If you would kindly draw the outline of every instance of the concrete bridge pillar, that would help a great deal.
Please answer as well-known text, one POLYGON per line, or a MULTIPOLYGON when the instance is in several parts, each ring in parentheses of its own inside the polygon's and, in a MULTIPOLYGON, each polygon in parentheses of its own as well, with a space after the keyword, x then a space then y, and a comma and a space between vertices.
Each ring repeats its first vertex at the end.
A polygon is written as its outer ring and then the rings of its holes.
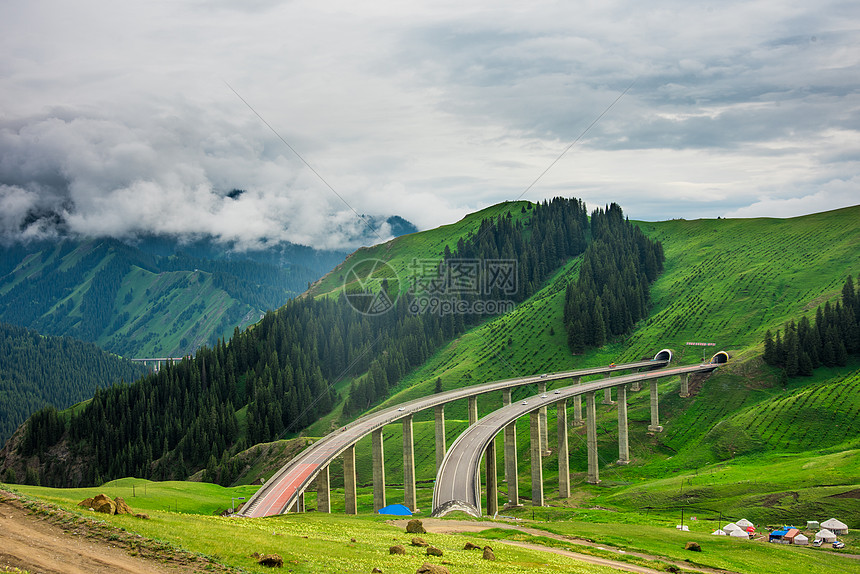
POLYGON ((345 450, 343 454, 344 483, 345 497, 345 513, 354 515, 357 514, 357 510, 355 456, 355 444, 345 450))
POLYGON ((657 384, 657 380, 650 380, 650 396, 651 418, 651 423, 648 427, 648 430, 652 432, 662 432, 663 428, 659 423, 658 403, 657 384))
POLYGON ((495 515, 498 511, 498 488, 495 436, 488 445, 485 451, 486 479, 487 514, 491 516, 495 515))
POLYGON ((641 388, 640 382, 638 381, 636 381, 632 383, 631 388, 632 391, 639 391, 641 388))
POLYGON ((371 436, 372 444, 373 491, 374 511, 375 512, 386 506, 385 483, 384 457, 383 446, 383 427, 373 431, 371 436))
MULTIPOLYGON (((612 405, 613 403, 612 398, 611 387, 604 388, 604 394, 603 405, 612 405)), ((604 378, 611 378, 611 373, 607 372, 604 378)))
POLYGON ((690 396, 689 389, 689 382, 690 374, 686 373, 680 376, 680 396, 685 398, 690 396))
POLYGON ((508 493, 509 505, 514 506, 519 506, 518 481, 518 468, 516 434, 516 422, 513 422, 506 426, 504 431, 505 465, 505 470, 508 493))
POLYGON ((630 463, 629 454, 628 427, 626 395, 626 385, 622 385, 618 387, 618 426, 619 458, 617 464, 626 465, 630 463))
MULTIPOLYGON (((513 506, 519 506, 518 483, 516 428, 516 422, 512 422, 504 428, 504 450, 505 480, 507 485, 508 497, 508 505, 513 506)), ((505 389, 503 392, 503 405, 508 407, 512 402, 511 389, 505 389)))
POLYGON ((435 408, 435 445, 436 469, 437 475, 439 471, 446 452, 445 420, 444 409, 444 405, 437 405, 435 408))
POLYGON ((559 496, 563 498, 570 498, 570 475, 568 449, 567 405, 567 400, 561 400, 556 403, 557 421, 558 447, 558 464, 559 496))
POLYGON ((586 393, 586 411, 587 447, 588 462, 587 481, 590 484, 598 484, 600 481, 599 477, 596 429, 596 404, 595 391, 586 393))
MULTIPOLYGON (((507 430, 507 426, 504 435, 504 454, 505 458, 504 479, 505 482, 508 482, 509 478, 509 470, 507 462, 508 456, 508 445, 509 439, 507 430)), ((512 403, 512 393, 510 388, 506 389, 503 389, 503 395, 502 399, 503 403, 503 407, 508 406, 512 403)))
POLYGON ((404 484, 404 505, 413 512, 417 510, 415 470, 414 442, 413 435, 413 416, 409 415, 403 419, 403 462, 404 484))
POLYGON ((573 426, 582 426, 583 422, 581 396, 582 395, 575 395, 573 398, 574 402, 573 405, 574 415, 573 426))
POLYGON ((532 506, 543 506, 544 502, 542 476, 541 435, 540 414, 536 411, 530 412, 530 447, 532 490, 532 506))
MULTIPOLYGON (((545 406, 539 409, 541 421, 541 451, 543 456, 549 456, 551 453, 548 446, 548 416, 547 407, 545 406)), ((538 383, 539 394, 542 395, 546 393, 547 387, 546 382, 543 381, 538 383)))
POLYGON ((305 508, 304 491, 298 495, 296 502, 294 506, 296 512, 303 513, 305 512, 305 508))
POLYGON ((331 513, 330 498, 330 476, 329 467, 327 464, 326 467, 320 471, 317 477, 316 485, 317 489, 317 512, 331 513))
POLYGON ((474 425, 478 420, 477 395, 468 397, 468 412, 469 426, 474 425))

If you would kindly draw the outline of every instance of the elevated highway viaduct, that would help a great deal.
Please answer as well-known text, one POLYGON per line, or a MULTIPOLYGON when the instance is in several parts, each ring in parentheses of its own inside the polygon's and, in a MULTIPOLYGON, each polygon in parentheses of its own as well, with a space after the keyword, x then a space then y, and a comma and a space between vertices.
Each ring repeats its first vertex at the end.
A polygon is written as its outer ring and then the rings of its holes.
MULTIPOLYGON (((250 517, 257 517, 304 510, 304 493, 316 481, 318 511, 330 512, 330 492, 329 463, 338 456, 343 456, 346 513, 357 513, 356 494, 355 443, 370 434, 372 442, 374 510, 386 506, 384 460, 382 430, 385 425, 401 421, 403 428, 404 505, 416 510, 415 464, 413 438, 413 417, 415 413, 431 408, 435 410, 435 447, 438 473, 446 453, 444 407, 449 402, 468 399, 469 424, 474 425, 478 420, 477 399, 479 395, 503 390, 504 404, 511 404, 511 390, 521 386, 537 384, 540 393, 546 393, 546 384, 556 381, 578 381, 583 377, 602 374, 609 377, 612 373, 642 369, 658 369, 668 365, 672 357, 671 350, 662 350, 651 360, 530 376, 475 385, 432 395, 387 408, 365 416, 319 439, 286 464, 249 499, 237 514, 250 517)), ((546 408, 539 408, 537 416, 543 420, 543 434, 539 437, 543 451, 547 451, 546 408)), ((516 452, 515 442, 510 446, 506 441, 506 451, 516 452)), ((582 415, 575 402, 575 418, 582 415)), ((515 441, 515 434, 505 439, 515 441)))
MULTIPOLYGON (((711 372, 728 359, 726 352, 720 352, 708 363, 682 367, 666 368, 653 371, 603 379, 566 387, 512 404, 490 413, 465 431, 455 440, 438 470, 433 496, 433 516, 443 516, 450 511, 459 510, 481 517, 481 492, 480 463, 483 456, 486 461, 487 514, 498 512, 498 497, 496 463, 495 438, 502 431, 513 433, 515 421, 525 415, 530 415, 531 443, 532 505, 542 506, 544 501, 542 467, 541 461, 544 447, 540 440, 545 424, 539 413, 548 406, 555 405, 557 409, 559 480, 560 497, 566 498, 570 496, 568 449, 567 400, 585 396, 587 407, 587 441, 588 463, 587 483, 595 484, 599 483, 597 446, 595 396, 598 391, 616 387, 618 391, 618 416, 619 464, 629 464, 628 427, 626 397, 627 384, 650 383, 651 420, 650 431, 661 431, 657 406, 657 380, 664 377, 681 376, 681 396, 688 395, 689 376, 694 373, 711 372)), ((516 456, 516 450, 509 451, 506 439, 505 455, 509 505, 519 504, 516 456)))

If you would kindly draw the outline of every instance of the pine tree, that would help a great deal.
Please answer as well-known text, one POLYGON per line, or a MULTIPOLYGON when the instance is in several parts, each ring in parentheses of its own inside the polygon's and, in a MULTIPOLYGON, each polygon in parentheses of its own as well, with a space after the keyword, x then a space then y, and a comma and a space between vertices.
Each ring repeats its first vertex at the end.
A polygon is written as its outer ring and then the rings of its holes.
POLYGON ((775 347, 771 331, 767 330, 764 341, 764 352, 763 359, 767 365, 775 365, 775 347))

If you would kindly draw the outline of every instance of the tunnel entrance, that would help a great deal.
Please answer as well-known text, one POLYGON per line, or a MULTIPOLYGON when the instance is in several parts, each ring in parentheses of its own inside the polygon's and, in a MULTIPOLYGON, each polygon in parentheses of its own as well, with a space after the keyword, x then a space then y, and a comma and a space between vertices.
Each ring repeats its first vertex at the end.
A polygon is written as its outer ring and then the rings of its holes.
POLYGON ((730 357, 728 353, 724 351, 720 351, 713 356, 710 362, 713 364, 722 364, 727 363, 730 357))
POLYGON ((663 349, 656 354, 653 360, 656 361, 660 361, 664 360, 670 362, 672 361, 673 355, 672 351, 669 349, 663 349))

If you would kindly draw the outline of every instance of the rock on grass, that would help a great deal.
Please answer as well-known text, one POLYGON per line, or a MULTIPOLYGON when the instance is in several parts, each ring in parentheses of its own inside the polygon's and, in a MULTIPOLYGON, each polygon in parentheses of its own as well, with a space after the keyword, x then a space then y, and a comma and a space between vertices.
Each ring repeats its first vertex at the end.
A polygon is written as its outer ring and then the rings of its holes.
POLYGON ((443 566, 433 564, 426 562, 416 570, 416 574, 450 574, 449 570, 443 566))
POLYGON ((417 534, 422 534, 426 532, 421 521, 417 519, 413 519, 408 522, 406 529, 406 533, 417 534))
POLYGON ((269 554, 259 557, 258 564, 269 567, 276 567, 281 568, 283 565, 283 560, 281 556, 276 554, 269 554))

